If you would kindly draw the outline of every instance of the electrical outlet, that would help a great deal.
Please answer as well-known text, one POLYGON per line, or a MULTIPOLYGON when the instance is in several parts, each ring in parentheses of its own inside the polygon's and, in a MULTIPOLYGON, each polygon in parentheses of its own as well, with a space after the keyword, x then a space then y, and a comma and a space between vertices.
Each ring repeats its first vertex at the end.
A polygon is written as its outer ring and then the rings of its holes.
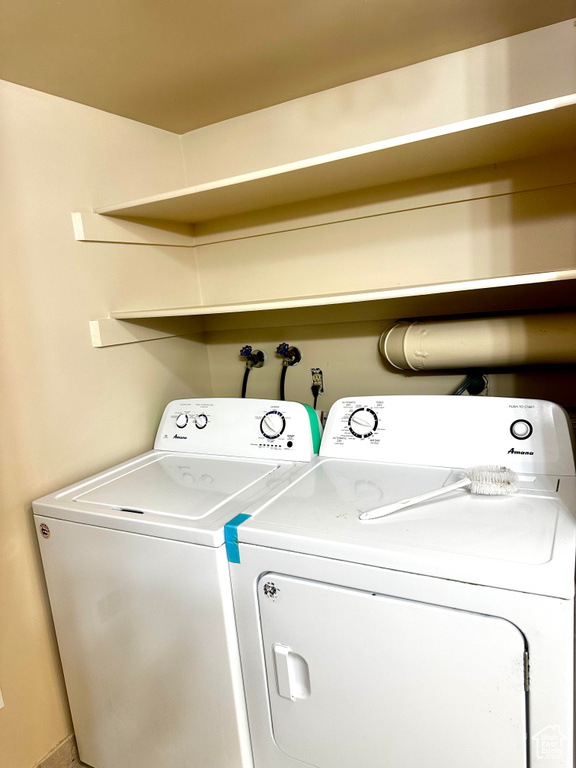
POLYGON ((318 386, 319 388, 318 393, 321 394, 324 392, 323 385, 323 374, 321 369, 317 368, 312 368, 311 370, 312 382, 312 386, 318 386))

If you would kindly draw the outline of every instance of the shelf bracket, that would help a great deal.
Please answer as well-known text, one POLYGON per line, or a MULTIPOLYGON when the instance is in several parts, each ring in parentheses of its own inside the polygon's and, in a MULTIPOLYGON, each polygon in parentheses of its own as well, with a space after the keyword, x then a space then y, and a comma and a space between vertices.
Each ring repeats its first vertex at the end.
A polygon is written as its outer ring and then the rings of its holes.
POLYGON ((188 223, 160 221, 153 219, 142 220, 118 218, 87 212, 73 212, 72 217, 75 239, 82 242, 97 242, 184 247, 193 247, 195 242, 193 226, 188 223))
POLYGON ((132 320, 117 320, 113 318, 106 318, 90 321, 90 330, 92 346, 98 348, 180 336, 202 333, 204 329, 203 317, 179 317, 177 318, 163 318, 132 320))

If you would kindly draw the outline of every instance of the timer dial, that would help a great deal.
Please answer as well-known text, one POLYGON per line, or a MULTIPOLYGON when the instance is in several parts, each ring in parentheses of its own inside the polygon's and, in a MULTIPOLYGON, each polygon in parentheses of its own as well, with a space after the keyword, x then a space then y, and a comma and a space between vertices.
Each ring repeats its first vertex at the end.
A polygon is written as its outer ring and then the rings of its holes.
POLYGON ((272 410, 265 414, 260 423, 260 428, 262 435, 268 439, 274 439, 280 436, 284 431, 286 426, 285 417, 280 411, 272 410))
POLYGON ((378 417, 375 411, 370 408, 364 407, 355 410, 349 418, 348 425, 350 432, 353 436, 362 439, 368 438, 373 435, 378 426, 378 417))
POLYGON ((208 422, 208 418, 206 414, 201 413, 201 414, 196 415, 194 421, 195 425, 198 429, 202 429, 206 427, 208 422))
POLYGON ((188 423, 188 415, 184 413, 180 413, 176 418, 176 426, 179 428, 185 428, 188 423))

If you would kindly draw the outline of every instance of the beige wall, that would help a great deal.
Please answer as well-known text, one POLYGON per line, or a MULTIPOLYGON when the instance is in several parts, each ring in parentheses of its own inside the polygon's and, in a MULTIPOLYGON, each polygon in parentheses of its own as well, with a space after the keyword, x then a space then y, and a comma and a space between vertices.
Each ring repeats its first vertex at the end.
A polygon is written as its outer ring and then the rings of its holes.
POLYGON ((70 211, 87 210, 103 200, 130 198, 183 184, 178 136, 7 83, 0 83, 1 252, 0 327, 2 358, 0 372, 0 685, 6 705, 0 711, 0 768, 30 768, 43 758, 71 729, 31 516, 32 499, 150 448, 159 415, 166 402, 176 397, 211 393, 205 346, 200 338, 176 338, 102 349, 91 348, 88 320, 107 315, 112 307, 188 302, 198 290, 190 249, 74 242, 70 211))
MULTIPOLYGON (((203 294, 207 302, 236 302, 440 283, 576 268, 576 155, 567 153, 404 183, 357 195, 339 196, 339 210, 328 210, 322 201, 287 207, 268 220, 261 214, 234 218, 234 237, 216 242, 196 247, 203 294)), ((287 373, 287 398, 311 402, 311 366, 323 369, 326 392, 317 403, 325 411, 338 397, 366 394, 446 394, 455 388, 465 372, 409 373, 395 370, 384 364, 378 353, 378 336, 395 319, 457 314, 505 312, 576 306, 572 288, 559 286, 442 295, 362 304, 208 317, 205 327, 215 395, 238 396, 243 369, 237 353, 246 342, 264 350, 270 358, 267 366, 250 374, 248 396, 277 397, 281 362, 273 355, 278 342, 286 341, 300 347, 304 360, 287 373)), ((489 371, 491 395, 547 398, 566 406, 576 405, 576 374, 573 365, 562 368, 525 371, 489 371)))
MULTIPOLYGON (((203 298, 207 304, 249 302, 464 281, 576 268, 576 155, 572 151, 436 176, 237 216, 196 226, 198 266, 203 298)), ((572 20, 346 85, 190 132, 182 137, 188 184, 251 171, 574 92, 576 88, 575 30, 572 20)), ((443 393, 455 388, 459 374, 409 374, 385 368, 377 353, 377 340, 386 318, 413 317, 454 312, 489 312, 542 306, 537 292, 531 292, 532 305, 519 295, 464 299, 456 310, 452 297, 437 298, 432 312, 429 301, 402 306, 379 304, 380 316, 364 306, 356 323, 351 305, 290 313, 294 320, 274 329, 279 313, 251 317, 209 318, 205 325, 215 394, 232 395, 239 393, 242 368, 237 352, 244 342, 262 347, 272 358, 276 344, 283 340, 302 346, 303 362, 288 373, 288 396, 310 402, 310 366, 322 367, 326 378, 326 395, 318 401, 325 408, 340 396, 367 393, 443 393), (309 325, 320 316, 325 324, 309 325)), ((575 402, 573 368, 545 372, 490 373, 493 394, 544 397, 569 405, 575 402)), ((251 373, 249 392, 253 397, 277 394, 280 362, 273 358, 264 369, 251 373)), ((544 305, 552 308, 575 301, 559 290, 557 302, 549 293, 544 305)))
POLYGON ((204 300, 210 304, 265 300, 445 283, 576 268, 576 183, 561 186, 403 210, 334 223, 236 239, 196 247, 204 300))
POLYGON ((189 186, 320 155, 568 94, 576 92, 576 32, 572 21, 567 21, 433 59, 300 98, 192 131, 182 136, 187 182, 189 186))
MULTIPOLYGON (((299 347, 303 361, 288 370, 286 381, 286 398, 312 404, 310 368, 317 367, 323 371, 325 392, 318 400, 318 410, 328 410, 337 399, 354 395, 387 394, 450 394, 463 379, 464 371, 416 373, 396 370, 382 360, 377 349, 381 332, 392 324, 392 320, 329 323, 324 325, 257 328, 215 331, 206 334, 215 396, 239 396, 244 368, 239 356, 240 347, 247 343, 267 353, 268 360, 264 368, 251 371, 248 382, 248 397, 278 397, 281 361, 274 353, 280 341, 299 347)), ((515 397, 532 397, 553 400, 566 407, 576 405, 576 372, 573 366, 534 369, 530 371, 488 371, 489 395, 515 397)))
MULTIPOLYGON (((206 304, 227 304, 386 289, 512 276, 576 268, 576 156, 573 150, 535 159, 523 159, 365 190, 202 223, 195 227, 201 294, 206 304)), ((575 26, 571 20, 312 95, 191 132, 182 137, 187 181, 197 183, 266 167, 559 96, 576 92, 575 26)), ((456 145, 467 140, 465 134, 453 138, 456 145)))

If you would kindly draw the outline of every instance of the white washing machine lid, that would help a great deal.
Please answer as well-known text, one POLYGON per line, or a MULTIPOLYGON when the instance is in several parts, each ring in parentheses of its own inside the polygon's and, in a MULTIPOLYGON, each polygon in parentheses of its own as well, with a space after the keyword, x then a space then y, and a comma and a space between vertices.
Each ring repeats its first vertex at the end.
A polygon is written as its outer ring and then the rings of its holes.
POLYGON ((73 500, 139 514, 151 513, 176 518, 199 520, 208 516, 221 506, 275 469, 275 464, 241 460, 199 457, 187 455, 162 454, 151 458, 146 464, 74 495, 73 500))
POLYGON ((83 481, 33 501, 34 514, 92 525, 215 547, 225 545, 224 526, 236 517, 257 508, 306 469, 318 450, 320 431, 316 413, 308 407, 294 402, 240 398, 192 398, 172 401, 166 407, 159 426, 153 450, 83 481))
POLYGON ((575 530, 576 493, 574 477, 520 476, 520 491, 513 496, 479 496, 462 489, 372 522, 362 522, 357 518, 361 512, 445 485, 461 477, 458 469, 399 465, 347 460, 329 459, 322 461, 263 507, 259 513, 238 527, 238 541, 425 575, 569 599, 574 594, 575 530))
POLYGON ((251 512, 292 481, 310 465, 282 461, 235 459, 153 450, 84 481, 37 500, 33 505, 35 514, 92 525, 210 546, 224 546, 224 526, 237 515, 251 512))

